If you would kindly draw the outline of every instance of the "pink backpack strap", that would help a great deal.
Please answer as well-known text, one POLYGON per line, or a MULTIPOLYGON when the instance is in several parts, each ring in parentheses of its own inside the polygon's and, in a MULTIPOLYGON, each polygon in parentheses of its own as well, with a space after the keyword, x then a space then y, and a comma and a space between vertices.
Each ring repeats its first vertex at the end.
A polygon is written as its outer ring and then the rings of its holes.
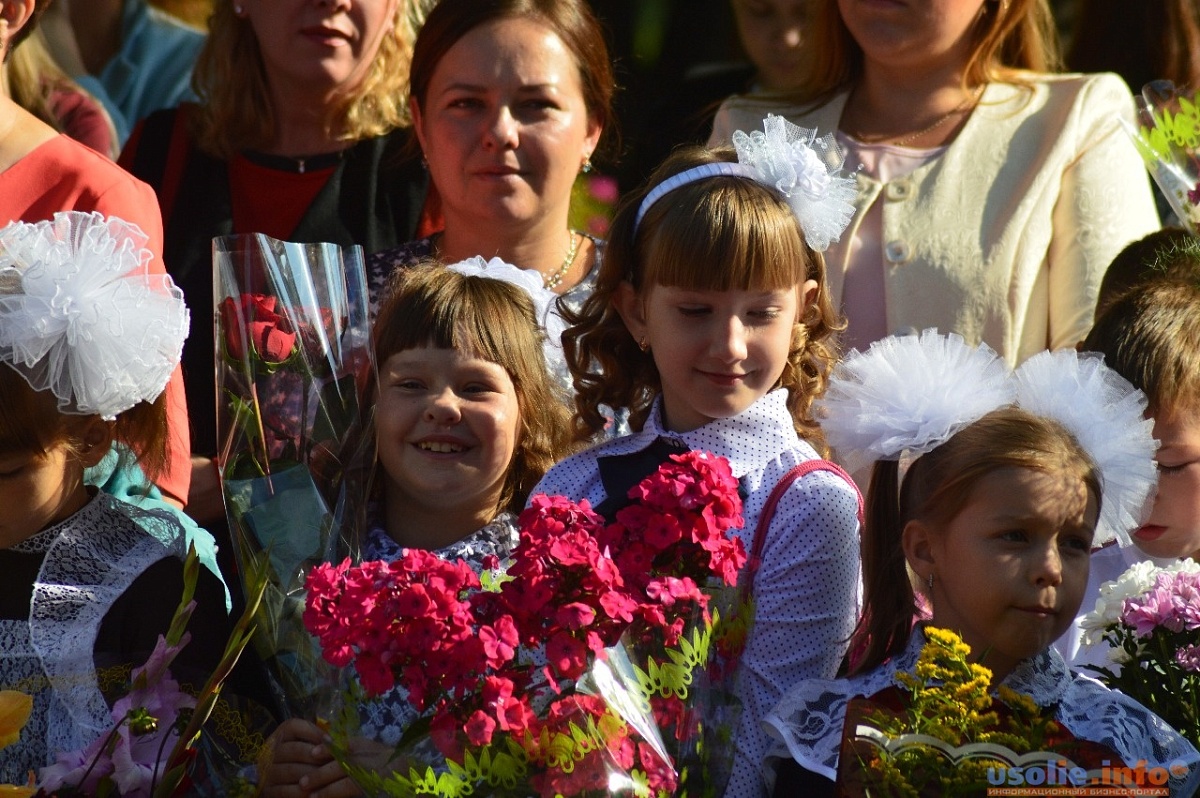
POLYGON ((835 463, 822 459, 812 459, 797 465, 784 474, 774 487, 759 517, 748 562, 747 580, 743 588, 743 599, 749 598, 753 591, 754 581, 762 560, 762 554, 768 530, 778 504, 789 487, 797 480, 810 473, 817 471, 824 471, 832 473, 844 479, 856 494, 858 507, 857 516, 861 527, 864 517, 864 502, 862 494, 848 473, 835 463))

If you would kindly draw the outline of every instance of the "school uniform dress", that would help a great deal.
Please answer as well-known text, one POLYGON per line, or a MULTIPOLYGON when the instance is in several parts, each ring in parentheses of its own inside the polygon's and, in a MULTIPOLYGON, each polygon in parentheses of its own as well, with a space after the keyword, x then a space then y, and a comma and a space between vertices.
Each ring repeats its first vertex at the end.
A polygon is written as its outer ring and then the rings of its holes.
MULTIPOLYGON (((33 695, 33 712, 17 743, 0 751, 0 783, 25 783, 28 772, 51 763, 56 753, 82 749, 107 732, 113 723, 109 701, 120 696, 105 691, 103 675, 113 669, 141 666, 152 652, 160 634, 165 634, 182 594, 184 535, 173 515, 138 509, 99 491, 86 505, 68 518, 0 552, 0 686, 33 695)), ((179 682, 199 688, 215 667, 228 633, 223 586, 212 574, 201 568, 196 595, 197 607, 188 628, 193 637, 171 667, 179 682)))
MULTIPOLYGON (((816 471, 790 484, 771 519, 755 583, 756 615, 740 666, 735 691, 744 708, 736 733, 733 772, 725 795, 739 798, 765 795, 767 788, 760 771, 768 740, 761 719, 792 686, 805 679, 834 677, 856 620, 859 578, 858 495, 851 483, 829 472, 816 471)), ((602 508, 610 493, 605 484, 624 483, 619 473, 626 462, 636 470, 641 453, 664 442, 725 457, 743 490, 745 527, 738 531, 748 552, 759 517, 775 484, 793 467, 819 457, 815 449, 796 434, 786 405, 787 393, 782 389, 768 393, 736 417, 714 420, 694 430, 677 434, 663 428, 661 398, 656 400, 644 429, 569 457, 552 468, 531 494, 561 495, 602 508)), ((634 474, 629 484, 636 484, 643 474, 634 474)))
MULTIPOLYGON (((1187 769, 1169 780, 1171 795, 1194 795, 1200 786, 1200 753, 1163 720, 1130 698, 1089 677, 1072 672, 1060 654, 1051 647, 1020 663, 1002 682, 1017 692, 1030 696, 1039 707, 1050 711, 1063 730, 1066 743, 1073 740, 1103 747, 1132 768, 1145 759, 1147 769, 1179 763, 1187 769)), ((793 781, 776 785, 775 795, 789 794, 792 785, 803 784, 807 795, 833 794, 833 782, 837 777, 847 706, 853 699, 879 697, 897 687, 896 673, 913 672, 926 636, 917 628, 903 653, 873 671, 846 679, 807 681, 795 687, 767 716, 765 723, 772 739, 765 763, 767 778, 773 781, 775 772, 793 781)))

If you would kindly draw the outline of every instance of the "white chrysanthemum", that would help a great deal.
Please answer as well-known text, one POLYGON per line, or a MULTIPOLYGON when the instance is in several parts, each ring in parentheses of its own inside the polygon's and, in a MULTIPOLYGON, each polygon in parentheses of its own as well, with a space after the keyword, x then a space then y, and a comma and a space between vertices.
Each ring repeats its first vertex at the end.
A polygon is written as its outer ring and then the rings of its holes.
POLYGON ((1156 566, 1153 561, 1141 561, 1131 566, 1115 580, 1105 582, 1100 586, 1094 608, 1081 619, 1080 626, 1085 644, 1092 645, 1099 643, 1105 630, 1119 622, 1125 601, 1150 593, 1160 573, 1200 573, 1200 565, 1188 558, 1165 567, 1156 566))
POLYGON ((1068 429, 1091 458, 1100 473, 1102 481, 1101 511, 1095 541, 1098 546, 1116 537, 1123 546, 1132 543, 1128 533, 1140 525, 1151 507, 1157 483, 1157 471, 1154 459, 1157 444, 1152 435, 1153 422, 1145 416, 1147 401, 1145 395, 1104 363, 1100 355, 1075 353, 1072 349, 1038 353, 1013 372, 1017 383, 1018 404, 1029 412, 1056 420, 1068 429))
POLYGON ((816 403, 824 432, 840 461, 853 472, 877 460, 897 459, 903 454, 920 454, 933 449, 988 412, 1013 403, 1016 394, 1007 365, 987 346, 972 347, 956 334, 942 335, 932 328, 916 336, 894 336, 877 341, 865 352, 852 352, 835 368, 824 397, 816 403))

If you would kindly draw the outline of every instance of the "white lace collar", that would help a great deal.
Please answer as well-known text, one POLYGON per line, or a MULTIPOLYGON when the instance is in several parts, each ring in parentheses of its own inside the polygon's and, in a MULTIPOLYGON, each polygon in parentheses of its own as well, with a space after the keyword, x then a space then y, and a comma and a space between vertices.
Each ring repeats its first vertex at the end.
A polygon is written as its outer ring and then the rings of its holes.
MULTIPOLYGON (((56 531, 33 588, 29 622, 31 643, 69 718, 52 719, 52 732, 72 733, 70 740, 52 740, 51 750, 68 750, 88 744, 109 727, 110 711, 99 690, 92 652, 102 620, 116 599, 151 565, 167 556, 183 557, 185 544, 182 530, 175 518, 166 512, 137 509, 100 491, 83 509, 52 529, 56 531)), ((162 599, 177 603, 178 595, 162 599)))
POLYGON ((796 434, 787 405, 787 389, 777 389, 767 393, 742 412, 729 418, 716 419, 696 429, 681 433, 668 430, 662 425, 662 396, 656 398, 642 430, 602 444, 588 452, 595 457, 626 454, 642 450, 659 436, 681 440, 690 450, 711 452, 729 460, 733 476, 739 479, 749 473, 761 470, 787 450, 809 446, 796 434))
POLYGON ((96 492, 81 509, 64 520, 45 528, 22 541, 10 547, 10 551, 25 553, 44 553, 48 551, 63 530, 77 524, 94 524, 107 510, 108 503, 102 500, 97 500, 100 493, 96 492))
MULTIPOLYGON (((1172 795, 1189 795, 1200 782, 1200 753, 1156 715, 1120 692, 1112 691, 1090 677, 1072 673, 1060 654, 1051 647, 1018 665, 1002 684, 1029 696, 1042 708, 1054 708, 1056 719, 1074 737, 1108 746, 1130 764, 1145 759, 1150 767, 1182 763, 1187 767, 1187 775, 1171 780, 1172 795)), ((790 757, 809 770, 835 780, 847 703, 857 697, 869 697, 895 684, 896 672, 913 670, 925 638, 921 629, 916 629, 903 653, 871 672, 846 679, 804 681, 786 695, 764 719, 764 726, 775 741, 767 761, 790 757)))

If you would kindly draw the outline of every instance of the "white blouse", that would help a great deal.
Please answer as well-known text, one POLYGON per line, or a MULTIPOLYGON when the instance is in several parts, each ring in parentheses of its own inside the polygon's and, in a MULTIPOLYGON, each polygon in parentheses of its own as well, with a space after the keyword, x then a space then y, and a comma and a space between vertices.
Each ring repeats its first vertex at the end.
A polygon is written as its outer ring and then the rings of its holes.
MULTIPOLYGON (((755 579, 756 616, 742 660, 735 691, 744 706, 735 738, 735 759, 726 797, 745 798, 767 795, 760 765, 769 743, 761 721, 791 686, 809 678, 831 678, 836 673, 856 621, 859 578, 858 493, 847 481, 829 472, 815 471, 793 482, 777 505, 763 549, 762 563, 755 579)), ((636 453, 662 436, 682 441, 689 449, 706 451, 727 458, 744 491, 744 526, 739 533, 748 552, 759 516, 775 484, 794 466, 818 457, 816 451, 796 434, 786 405, 787 393, 781 389, 767 394, 738 416, 713 421, 697 429, 681 433, 670 432, 661 426, 661 396, 655 403, 644 429, 569 457, 551 469, 531 494, 562 495, 574 500, 587 499, 594 507, 606 498, 597 463, 599 457, 636 453)))

